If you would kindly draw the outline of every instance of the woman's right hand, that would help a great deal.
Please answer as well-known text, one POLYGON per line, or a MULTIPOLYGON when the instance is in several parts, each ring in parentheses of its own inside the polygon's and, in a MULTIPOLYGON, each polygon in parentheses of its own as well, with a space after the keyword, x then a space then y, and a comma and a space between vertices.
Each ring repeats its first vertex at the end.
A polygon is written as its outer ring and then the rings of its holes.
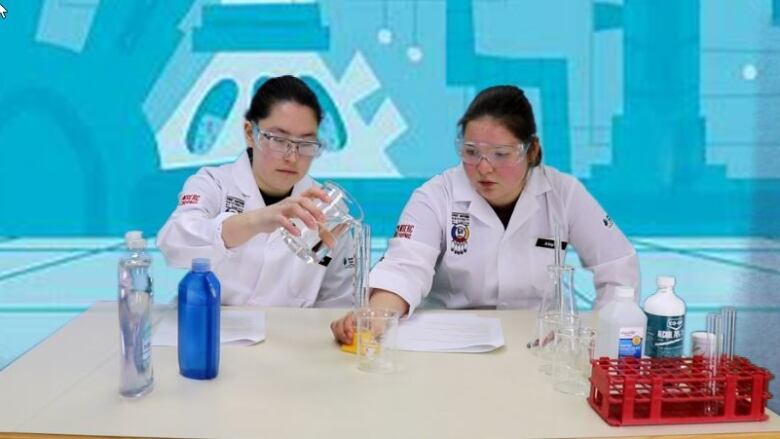
POLYGON ((352 312, 349 312, 341 318, 330 323, 330 327, 333 334, 337 341, 342 344, 351 344, 353 340, 355 328, 354 327, 354 316, 352 312))
POLYGON ((291 220, 298 217, 308 228, 315 229, 326 220, 325 216, 322 212, 314 203, 314 199, 319 199, 326 203, 330 201, 326 193, 318 187, 311 187, 299 195, 289 197, 270 206, 251 211, 253 222, 258 233, 271 233, 281 226, 294 236, 300 236, 301 232, 291 220))
MULTIPOLYGON (((381 309, 390 310, 398 312, 399 316, 405 316, 409 311, 409 304, 400 296, 395 293, 381 289, 372 289, 370 294, 369 307, 375 309, 381 309)), ((341 318, 331 322, 330 327, 335 339, 342 344, 352 344, 355 331, 355 322, 353 313, 350 312, 341 318)))
MULTIPOLYGON (((314 229, 320 228, 319 224, 325 222, 326 218, 320 209, 315 205, 314 200, 319 199, 326 203, 331 201, 326 193, 319 187, 311 187, 299 195, 289 197, 270 206, 259 208, 228 217, 222 224, 222 237, 226 247, 231 248, 238 247, 260 233, 270 233, 282 227, 288 231, 294 236, 301 236, 301 231, 292 222, 292 218, 298 218, 308 227, 314 229)), ((322 237, 325 244, 332 248, 335 244, 334 239, 328 240, 329 236, 322 237)))

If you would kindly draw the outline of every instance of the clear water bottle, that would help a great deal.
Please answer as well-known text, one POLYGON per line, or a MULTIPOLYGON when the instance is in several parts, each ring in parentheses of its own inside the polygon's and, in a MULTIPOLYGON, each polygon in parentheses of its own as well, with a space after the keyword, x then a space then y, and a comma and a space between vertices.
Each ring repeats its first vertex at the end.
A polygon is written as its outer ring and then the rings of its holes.
POLYGON ((120 329, 120 395, 127 397, 140 397, 153 389, 153 373, 151 361, 151 310, 153 303, 153 292, 150 268, 152 259, 145 251, 146 243, 140 231, 130 231, 125 234, 127 253, 120 258, 118 270, 118 310, 120 329))
POLYGON ((180 372, 185 377, 202 380, 215 378, 218 374, 219 364, 220 322, 220 284, 216 276, 210 270, 210 260, 205 258, 198 258, 192 260, 192 269, 180 282, 178 290, 178 356, 180 372))

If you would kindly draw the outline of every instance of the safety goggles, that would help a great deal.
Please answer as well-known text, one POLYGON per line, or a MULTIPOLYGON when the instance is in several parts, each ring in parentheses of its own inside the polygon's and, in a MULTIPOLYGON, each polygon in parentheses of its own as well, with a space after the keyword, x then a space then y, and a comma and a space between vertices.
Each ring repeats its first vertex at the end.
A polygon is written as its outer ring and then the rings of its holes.
POLYGON ((255 124, 253 124, 253 131, 255 140, 260 144, 268 148, 273 152, 283 156, 286 156, 294 151, 301 156, 310 157, 315 157, 319 156, 324 148, 323 144, 320 140, 304 139, 278 134, 261 129, 255 124))
POLYGON ((478 165, 484 157, 493 167, 504 167, 516 165, 523 159, 528 148, 528 143, 521 143, 514 145, 499 145, 480 142, 467 142, 460 138, 456 140, 456 149, 463 162, 470 165, 478 165))

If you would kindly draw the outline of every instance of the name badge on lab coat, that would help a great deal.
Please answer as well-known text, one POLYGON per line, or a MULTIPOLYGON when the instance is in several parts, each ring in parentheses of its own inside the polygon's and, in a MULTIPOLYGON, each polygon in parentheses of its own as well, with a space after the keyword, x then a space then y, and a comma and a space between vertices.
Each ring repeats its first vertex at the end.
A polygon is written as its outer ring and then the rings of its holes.
MULTIPOLYGON (((538 238, 536 242, 536 246, 545 248, 554 249, 554 240, 550 239, 538 238)), ((561 246, 563 250, 566 250, 568 244, 566 241, 562 241, 561 246)))

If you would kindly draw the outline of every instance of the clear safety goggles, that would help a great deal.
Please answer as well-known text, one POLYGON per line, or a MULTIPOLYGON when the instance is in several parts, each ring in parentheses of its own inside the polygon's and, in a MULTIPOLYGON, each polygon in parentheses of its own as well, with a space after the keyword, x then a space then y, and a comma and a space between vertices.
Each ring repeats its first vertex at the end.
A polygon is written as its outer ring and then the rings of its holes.
POLYGON ((480 142, 466 142, 461 138, 456 139, 456 149, 463 162, 470 165, 478 165, 484 157, 493 167, 505 167, 515 165, 521 161, 527 152, 529 144, 526 142, 513 145, 499 145, 480 142))
POLYGON ((310 157, 315 157, 319 156, 324 148, 323 142, 317 139, 305 139, 273 133, 259 128, 256 124, 252 124, 255 141, 264 146, 269 148, 272 152, 282 156, 286 156, 294 151, 301 156, 310 157))

